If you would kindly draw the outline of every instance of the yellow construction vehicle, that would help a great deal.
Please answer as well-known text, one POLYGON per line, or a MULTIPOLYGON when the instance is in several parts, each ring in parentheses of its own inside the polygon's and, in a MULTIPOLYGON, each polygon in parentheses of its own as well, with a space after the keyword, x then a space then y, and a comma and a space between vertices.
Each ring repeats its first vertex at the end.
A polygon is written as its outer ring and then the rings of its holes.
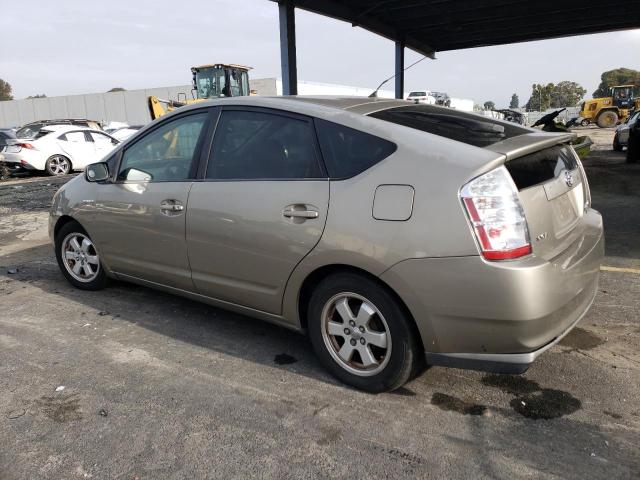
POLYGON ((192 99, 188 99, 185 93, 183 99, 171 100, 161 99, 152 95, 148 99, 148 104, 152 121, 182 106, 213 98, 243 96, 250 95, 248 71, 252 68, 240 65, 216 63, 218 64, 204 65, 191 68, 192 76, 192 99))
POLYGON ((626 120, 633 109, 640 109, 640 98, 634 98, 634 85, 623 85, 610 87, 610 97, 597 98, 586 100, 582 103, 580 113, 575 123, 585 126, 595 122, 601 128, 613 127, 626 120))

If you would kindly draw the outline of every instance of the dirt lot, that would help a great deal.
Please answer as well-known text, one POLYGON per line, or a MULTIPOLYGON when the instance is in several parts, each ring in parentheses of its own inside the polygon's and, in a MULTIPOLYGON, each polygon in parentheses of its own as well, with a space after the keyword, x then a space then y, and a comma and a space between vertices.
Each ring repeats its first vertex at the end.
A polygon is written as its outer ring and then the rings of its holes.
POLYGON ((590 312, 573 332, 547 353, 523 376, 502 376, 434 367, 397 392, 379 395, 362 394, 333 381, 318 364, 305 337, 264 323, 137 286, 116 284, 104 292, 88 293, 72 289, 58 273, 46 235, 46 211, 51 194, 67 179, 33 178, 0 184, 0 439, 0 479, 66 478, 351 478, 493 478, 640 478, 640 273, 640 165, 625 165, 624 155, 610 151, 612 131, 582 128, 597 141, 597 149, 585 163, 592 189, 594 207, 604 212, 607 250, 600 291, 590 312))

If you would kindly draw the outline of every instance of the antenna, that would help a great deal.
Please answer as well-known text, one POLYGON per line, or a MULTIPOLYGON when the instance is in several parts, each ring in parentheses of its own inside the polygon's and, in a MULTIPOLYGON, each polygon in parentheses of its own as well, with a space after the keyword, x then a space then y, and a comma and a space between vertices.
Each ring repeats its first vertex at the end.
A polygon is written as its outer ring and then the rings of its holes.
MULTIPOLYGON (((367 97, 372 98, 373 98, 377 97, 377 93, 382 86, 392 79, 396 77, 397 73, 386 79, 367 97)), ((427 58, 427 56, 425 56, 408 66, 403 69, 403 72, 414 66, 427 58)))

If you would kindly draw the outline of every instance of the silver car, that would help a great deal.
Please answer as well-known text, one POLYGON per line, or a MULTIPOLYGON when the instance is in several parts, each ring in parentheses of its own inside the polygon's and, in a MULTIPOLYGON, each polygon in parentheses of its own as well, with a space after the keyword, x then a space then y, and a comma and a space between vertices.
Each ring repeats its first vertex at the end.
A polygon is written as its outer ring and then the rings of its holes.
POLYGON ((549 134, 513 124, 440 107, 387 99, 284 97, 241 97, 199 103, 182 108, 144 128, 102 163, 95 164, 56 192, 51 210, 50 233, 62 273, 76 287, 97 291, 114 278, 153 287, 307 333, 320 361, 338 380, 373 393, 400 387, 426 364, 514 373, 525 371, 536 357, 556 343, 585 315, 596 293, 603 250, 602 217, 591 206, 587 178, 571 144, 572 134, 549 134))

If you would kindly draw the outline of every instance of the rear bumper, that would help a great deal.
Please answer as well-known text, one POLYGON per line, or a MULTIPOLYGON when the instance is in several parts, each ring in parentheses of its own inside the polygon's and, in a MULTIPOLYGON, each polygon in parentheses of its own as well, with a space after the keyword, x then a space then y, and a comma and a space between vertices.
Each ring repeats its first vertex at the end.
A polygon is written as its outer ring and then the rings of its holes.
POLYGON ((3 161, 7 168, 13 169, 17 172, 24 172, 36 170, 44 170, 44 166, 46 162, 46 159, 40 151, 35 151, 26 149, 22 149, 20 152, 12 153, 3 152, 3 161))
POLYGON ((525 372, 536 359, 540 355, 561 341, 579 322, 588 311, 594 299, 597 292, 596 288, 591 299, 582 314, 563 332, 550 342, 534 351, 523 353, 502 354, 466 353, 437 353, 425 352, 427 364, 434 365, 465 369, 485 371, 493 373, 510 374, 520 374, 525 372))
POLYGON ((550 262, 533 255, 516 261, 488 262, 477 256, 405 260, 383 274, 381 278, 391 286, 405 302, 417 323, 429 363, 467 368, 514 373, 523 371, 542 353, 556 343, 573 328, 588 310, 597 292, 599 269, 604 252, 604 242, 601 216, 596 210, 590 210, 585 216, 585 234, 550 262))
POLYGON ((12 173, 23 173, 30 172, 36 169, 30 165, 24 165, 20 163, 4 160, 6 161, 0 161, 0 166, 8 169, 12 173))

